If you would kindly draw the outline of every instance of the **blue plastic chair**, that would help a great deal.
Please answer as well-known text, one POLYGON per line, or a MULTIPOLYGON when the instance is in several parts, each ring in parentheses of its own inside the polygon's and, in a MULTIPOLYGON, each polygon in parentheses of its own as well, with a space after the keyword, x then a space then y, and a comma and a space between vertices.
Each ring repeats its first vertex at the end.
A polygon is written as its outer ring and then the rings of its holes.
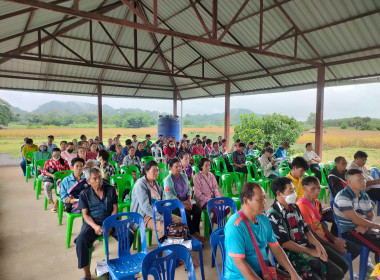
POLYGON ((222 280, 224 279, 223 274, 224 276, 225 262, 226 253, 225 248, 225 240, 224 227, 220 227, 218 228, 212 232, 210 239, 210 243, 212 251, 213 259, 215 262, 217 269, 218 269, 219 279, 222 280), (217 248, 219 247, 221 253, 222 263, 221 270, 218 265, 216 261, 217 248))
MULTIPOLYGON (((156 201, 152 206, 153 219, 155 227, 155 230, 157 241, 160 248, 162 246, 159 240, 158 234, 156 226, 156 213, 160 213, 163 217, 164 229, 172 222, 172 215, 171 217, 173 211, 178 208, 180 210, 182 221, 183 223, 187 224, 186 214, 183 205, 179 200, 174 199, 172 200, 168 200, 156 201)), ((196 239, 190 236, 192 243, 192 251, 198 251, 199 255, 202 280, 205 280, 204 271, 203 259, 202 250, 202 243, 196 239)))
POLYGON ((131 212, 119 213, 106 218, 103 223, 103 235, 107 261, 108 270, 111 276, 111 279, 135 279, 141 272, 142 263, 147 253, 147 247, 145 235, 145 230, 144 219, 140 214, 131 212), (133 243, 129 239, 128 231, 130 230, 131 226, 136 224, 139 225, 142 248, 141 252, 132 255, 130 251, 130 244, 133 243), (109 259, 108 230, 113 227, 118 235, 118 257, 114 259, 109 259), (118 219, 122 217, 127 217, 127 219, 118 219))
POLYGON ((170 245, 158 248, 148 253, 145 258, 142 264, 142 276, 144 280, 147 280, 149 275, 153 275, 154 280, 175 280, 175 271, 178 261, 181 260, 184 262, 189 280, 196 280, 194 267, 190 252, 184 245, 177 244, 170 245), (166 256, 162 256, 165 251, 166 256))
MULTIPOLYGON (((218 198, 210 199, 207 203, 207 210, 210 221, 211 229, 213 229, 211 217, 211 213, 212 209, 214 209, 216 214, 217 220, 217 229, 225 226, 227 220, 225 214, 225 210, 228 208, 232 209, 231 210, 231 214, 233 214, 237 212, 237 207, 233 199, 232 199, 228 197, 222 197, 218 198)), ((212 262, 211 266, 214 267, 215 265, 215 259, 212 255, 212 262)))
MULTIPOLYGON (((380 177, 380 172, 378 168, 376 167, 371 167, 370 172, 371 176, 375 179, 379 179, 380 177)), ((380 216, 380 201, 372 200, 376 205, 377 203, 377 216, 380 216)))
MULTIPOLYGON (((365 280, 366 276, 367 268, 369 253, 369 249, 364 246, 361 246, 360 255, 359 276, 359 280, 365 280)), ((332 211, 335 222, 337 225, 338 232, 338 236, 339 238, 343 238, 342 236, 340 227, 336 216, 334 210, 334 199, 332 198, 330 202, 331 210, 332 211)), ((348 261, 349 265, 350 280, 353 280, 353 271, 351 254, 348 251, 344 256, 344 258, 348 261)))

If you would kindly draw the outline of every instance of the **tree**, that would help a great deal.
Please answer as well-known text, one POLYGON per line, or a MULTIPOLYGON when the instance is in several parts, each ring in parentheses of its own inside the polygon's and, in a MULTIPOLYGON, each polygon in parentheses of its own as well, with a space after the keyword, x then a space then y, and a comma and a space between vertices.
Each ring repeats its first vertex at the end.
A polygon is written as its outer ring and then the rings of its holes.
POLYGON ((190 119, 185 118, 183 122, 183 125, 192 125, 192 123, 190 119))
POLYGON ((305 123, 306 124, 308 125, 312 125, 314 128, 316 121, 316 114, 317 113, 311 112, 308 117, 305 123))
POLYGON ((234 129, 235 133, 233 139, 241 139, 245 143, 254 142, 261 148, 265 142, 268 141, 272 144, 272 147, 278 147, 284 140, 293 145, 300 136, 302 132, 302 124, 294 118, 284 115, 277 114, 267 115, 263 115, 262 118, 257 117, 254 113, 248 115, 246 114, 240 116, 241 124, 235 126, 234 129))
POLYGON ((12 120, 14 117, 14 116, 10 108, 10 104, 7 102, 1 99, 0 100, 0 124, 3 125, 7 126, 12 120))
POLYGON ((345 122, 341 124, 340 128, 343 129, 347 129, 348 127, 347 122, 346 124, 345 122))

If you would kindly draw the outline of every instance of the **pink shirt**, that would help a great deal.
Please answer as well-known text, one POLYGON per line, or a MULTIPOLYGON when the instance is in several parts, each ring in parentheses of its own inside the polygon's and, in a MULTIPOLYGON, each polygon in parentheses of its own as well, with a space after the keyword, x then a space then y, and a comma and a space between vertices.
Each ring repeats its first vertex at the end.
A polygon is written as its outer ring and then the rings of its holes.
POLYGON ((70 166, 71 164, 72 159, 77 157, 77 153, 76 152, 72 152, 70 155, 67 150, 61 153, 62 158, 64 158, 69 164, 70 166))
POLYGON ((221 197, 221 196, 218 190, 218 185, 216 180, 214 176, 210 171, 208 174, 206 179, 202 172, 199 172, 193 176, 193 184, 194 194, 197 205, 201 208, 211 199, 221 197))

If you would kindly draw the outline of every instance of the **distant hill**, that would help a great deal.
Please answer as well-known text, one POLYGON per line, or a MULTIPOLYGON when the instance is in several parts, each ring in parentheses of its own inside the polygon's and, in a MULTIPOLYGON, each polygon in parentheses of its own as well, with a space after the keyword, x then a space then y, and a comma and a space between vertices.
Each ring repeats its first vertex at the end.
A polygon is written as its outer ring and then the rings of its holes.
MULTIPOLYGON (((57 117, 80 116, 90 116, 88 115, 97 116, 97 105, 83 102, 74 102, 52 101, 40 105, 39 107, 31 112, 24 111, 16 107, 11 106, 12 112, 17 115, 20 121, 35 121, 37 116, 42 117, 52 116, 57 117)), ((116 109, 108 105, 103 105, 103 115, 105 119, 112 117, 115 118, 124 118, 129 115, 138 114, 148 114, 153 120, 157 120, 159 115, 167 115, 167 113, 162 113, 155 111, 127 108, 120 108, 116 109)), ((184 116, 184 121, 188 119, 187 123, 193 125, 224 125, 224 113, 215 113, 213 114, 200 114, 192 115, 188 114, 184 116)), ((239 116, 246 113, 247 114, 252 113, 250 109, 234 108, 231 111, 231 126, 240 122, 239 116)), ((256 115, 260 116, 262 115, 258 114, 256 115)))

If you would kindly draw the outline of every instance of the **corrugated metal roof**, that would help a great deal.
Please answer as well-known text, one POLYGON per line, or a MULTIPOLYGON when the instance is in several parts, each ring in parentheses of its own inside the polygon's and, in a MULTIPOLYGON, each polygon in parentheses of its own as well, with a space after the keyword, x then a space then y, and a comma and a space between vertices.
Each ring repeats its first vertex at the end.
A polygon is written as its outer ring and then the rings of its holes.
MULTIPOLYGON (((56 23, 44 28, 53 35, 57 30, 68 29, 57 38, 86 60, 90 62, 90 44, 89 21, 78 18, 68 19, 64 14, 42 9, 29 10, 23 13, 27 6, 5 1, 0 1, 0 88, 57 93, 87 94, 91 95, 96 92, 96 83, 103 83, 103 95, 108 96, 118 96, 172 99, 173 85, 170 78, 164 75, 172 72, 171 37, 167 37, 160 46, 163 56, 163 62, 156 51, 150 54, 165 35, 159 34, 150 35, 147 31, 137 30, 138 66, 150 56, 142 68, 134 72, 98 23, 93 20, 93 51, 94 63, 110 69, 85 64, 78 56, 56 41, 48 40, 41 45, 43 62, 12 58, 5 58, 1 54, 7 53, 23 55, 35 60, 38 56, 38 38, 37 29, 49 24, 56 23), (30 18, 27 31, 34 31, 22 35, 30 18), (162 74, 148 73, 151 70, 162 74), (142 88, 129 88, 133 86, 142 88)), ((326 70, 326 85, 357 83, 379 81, 376 77, 380 75, 380 0, 339 0, 335 1, 325 0, 306 1, 302 0, 277 0, 286 14, 271 0, 264 0, 263 49, 270 44, 269 52, 289 56, 294 56, 295 32, 301 33, 297 38, 297 58, 327 64, 341 60, 350 60, 372 55, 372 59, 328 66, 326 70), (286 32, 286 36, 278 40, 286 32)), ((239 51, 226 47, 174 38, 174 73, 185 67, 178 75, 184 76, 173 78, 182 99, 199 98, 224 95, 225 81, 231 81, 231 94, 255 94, 316 87, 316 68, 304 63, 291 62, 281 58, 239 51), (202 80, 202 70, 206 78, 220 80, 202 80), (301 67, 303 71, 293 71, 301 67), (269 73, 276 73, 272 78, 269 73), (205 62, 202 66, 202 56, 205 62)), ((187 0, 159 0, 158 5, 159 27, 192 35, 208 37, 195 12, 187 0)), ((260 29, 259 1, 249 1, 223 39, 223 43, 251 48, 258 50, 260 29)), ((133 21, 133 12, 118 0, 81 0, 78 7, 83 11, 92 11, 99 8, 98 12, 110 17, 133 21)), ((129 62, 134 66, 134 29, 110 23, 103 23, 110 35, 114 39, 129 62)), ((237 12, 245 0, 218 0, 218 37, 237 12)), ((212 0, 203 0, 195 4, 209 31, 212 32, 212 0)), ((140 0, 140 6, 149 21, 153 22, 153 2, 149 0, 140 0)), ((73 7, 73 1, 60 1, 59 6, 69 8, 73 7)), ((42 31, 42 39, 49 37, 42 31)), ((50 4, 56 1, 44 0, 50 4)), ((144 22, 138 17, 137 23, 144 22)))

